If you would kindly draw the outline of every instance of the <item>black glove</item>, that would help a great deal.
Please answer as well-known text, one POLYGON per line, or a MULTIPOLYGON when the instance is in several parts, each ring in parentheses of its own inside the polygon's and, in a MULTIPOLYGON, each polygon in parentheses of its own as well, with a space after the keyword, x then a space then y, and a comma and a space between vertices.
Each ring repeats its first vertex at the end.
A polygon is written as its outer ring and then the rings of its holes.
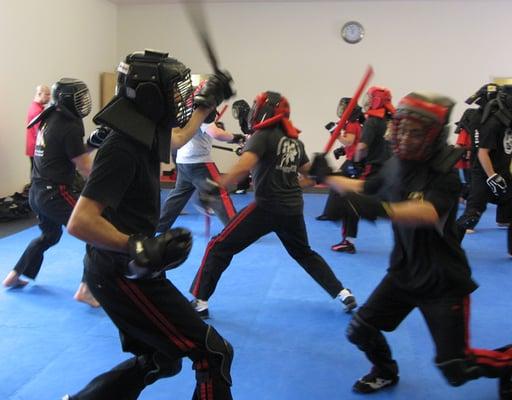
POLYGON ((100 126, 91 133, 87 140, 87 145, 94 148, 99 148, 102 144, 103 142, 110 133, 112 129, 102 126, 100 126))
POLYGON ((326 159, 326 153, 315 153, 313 161, 311 167, 309 171, 309 176, 313 179, 318 183, 323 183, 326 177, 333 174, 333 170, 329 165, 326 159))
POLYGON ((503 177, 496 173, 489 177, 486 181, 486 182, 492 192, 496 197, 500 197, 504 196, 507 192, 507 184, 503 177))
POLYGON ((175 268, 182 264, 187 258, 190 252, 192 245, 192 239, 191 232, 184 228, 173 228, 156 237, 148 238, 140 234, 130 235, 128 242, 129 254, 132 259, 128 265, 128 269, 125 274, 127 278, 132 279, 151 278, 159 275, 162 271, 175 268))
POLYGON ((374 221, 378 218, 390 218, 392 212, 390 208, 388 203, 379 200, 374 197, 360 194, 353 192, 348 192, 344 197, 350 205, 353 210, 357 213, 359 218, 366 219, 370 221, 374 221))
POLYGON ((239 144, 245 142, 245 135, 241 134, 233 134, 233 139, 228 142, 228 143, 239 144))
POLYGON ((216 107, 224 101, 232 97, 235 93, 230 85, 233 81, 228 71, 218 71, 208 79, 206 83, 194 98, 194 105, 199 107, 212 108, 216 107))
POLYGON ((346 155, 345 147, 343 146, 341 146, 333 150, 333 154, 336 160, 337 160, 341 157, 346 155))
POLYGON ((352 178, 358 178, 362 173, 364 169, 364 165, 351 161, 350 161, 343 164, 343 172, 345 176, 352 178))
POLYGON ((329 131, 329 133, 333 133, 335 128, 337 124, 333 122, 330 122, 325 125, 325 129, 329 131))
POLYGON ((217 128, 224 130, 225 130, 225 124, 221 121, 215 121, 215 126, 216 124, 217 128))

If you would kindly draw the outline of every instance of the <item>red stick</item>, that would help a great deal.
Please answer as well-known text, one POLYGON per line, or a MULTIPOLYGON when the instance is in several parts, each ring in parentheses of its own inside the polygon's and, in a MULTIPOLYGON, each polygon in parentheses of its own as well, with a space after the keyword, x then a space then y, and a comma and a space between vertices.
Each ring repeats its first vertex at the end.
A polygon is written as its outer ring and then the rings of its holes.
POLYGON ((220 121, 220 120, 225 112, 228 106, 226 103, 221 110, 217 115, 214 122, 216 122, 220 121))
POLYGON ((373 68, 369 65, 354 95, 348 105, 344 111, 333 132, 327 144, 324 149, 325 153, 329 152, 335 142, 339 136, 343 127, 344 127, 347 120, 348 119, 357 103, 360 96, 365 87, 368 83, 373 74, 373 68))

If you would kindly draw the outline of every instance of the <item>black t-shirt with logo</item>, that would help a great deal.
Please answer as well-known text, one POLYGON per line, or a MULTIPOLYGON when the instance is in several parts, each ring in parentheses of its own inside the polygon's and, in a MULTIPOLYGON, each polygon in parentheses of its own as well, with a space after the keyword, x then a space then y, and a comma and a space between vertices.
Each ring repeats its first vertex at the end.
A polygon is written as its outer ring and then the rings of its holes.
POLYGON ((387 129, 387 123, 385 119, 380 118, 373 116, 368 117, 363 125, 360 141, 360 143, 364 143, 367 147, 367 155, 365 161, 368 164, 380 166, 390 157, 390 151, 389 146, 384 137, 387 129))
MULTIPOLYGON (((506 178, 510 183, 510 173, 509 169, 512 155, 512 129, 504 126, 495 116, 491 116, 475 133, 474 143, 475 142, 475 147, 489 149, 489 156, 492 162, 494 171, 506 178)), ((480 162, 476 162, 474 168, 481 171, 483 170, 480 162)))
POLYGON ((386 200, 397 202, 413 199, 428 201, 433 205, 440 219, 436 226, 416 226, 393 223, 394 242, 388 272, 397 285, 418 295, 433 297, 447 295, 466 295, 478 287, 471 277, 471 271, 465 253, 459 243, 456 225, 456 217, 461 184, 456 170, 453 169, 446 173, 436 171, 427 163, 416 163, 400 161, 394 156, 384 166, 376 176, 365 182, 365 191, 375 192, 375 185, 383 189, 380 193, 386 193, 386 200))
POLYGON ((247 142, 244 150, 258 155, 259 161, 252 171, 252 176, 255 188, 255 198, 258 205, 272 212, 287 215, 297 215, 303 213, 303 203, 302 190, 298 181, 298 169, 309 161, 302 142, 286 136, 281 129, 273 128, 256 131, 247 142))
POLYGON ((107 206, 102 215, 120 231, 126 234, 142 233, 147 236, 153 236, 159 219, 160 207, 160 164, 157 152, 149 149, 127 136, 113 131, 105 140, 96 155, 92 171, 81 195, 107 206))
POLYGON ((83 142, 84 132, 84 127, 82 119, 76 118, 70 118, 58 111, 54 111, 41 123, 37 136, 34 157, 34 166, 32 174, 33 179, 60 184, 71 185, 74 178, 76 169, 75 164, 70 160, 85 153, 86 149, 83 142))

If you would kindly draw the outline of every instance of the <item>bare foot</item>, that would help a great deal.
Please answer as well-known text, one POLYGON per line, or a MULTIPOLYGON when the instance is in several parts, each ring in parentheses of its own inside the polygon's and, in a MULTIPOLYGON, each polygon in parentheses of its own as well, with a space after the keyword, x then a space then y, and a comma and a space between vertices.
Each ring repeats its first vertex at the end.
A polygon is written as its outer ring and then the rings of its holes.
POLYGON ((11 270, 5 279, 4 278, 3 284, 5 287, 12 288, 21 288, 27 285, 28 283, 29 282, 21 279, 20 280, 20 276, 16 271, 12 270, 12 272, 11 270))
POLYGON ((82 282, 74 295, 74 299, 80 302, 86 303, 92 307, 96 308, 100 307, 100 303, 96 300, 90 291, 87 285, 87 284, 82 282))

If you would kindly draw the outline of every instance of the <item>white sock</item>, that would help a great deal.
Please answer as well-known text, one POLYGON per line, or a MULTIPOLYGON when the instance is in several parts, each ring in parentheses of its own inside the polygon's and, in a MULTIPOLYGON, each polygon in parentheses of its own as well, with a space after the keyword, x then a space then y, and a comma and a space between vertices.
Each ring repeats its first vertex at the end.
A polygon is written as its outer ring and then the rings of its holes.
POLYGON ((338 297, 340 297, 342 301, 346 299, 349 296, 353 296, 349 289, 343 288, 338 295, 338 297))
POLYGON ((208 301, 204 301, 199 299, 196 299, 196 308, 195 306, 196 311, 204 311, 202 310, 208 309, 208 301))

